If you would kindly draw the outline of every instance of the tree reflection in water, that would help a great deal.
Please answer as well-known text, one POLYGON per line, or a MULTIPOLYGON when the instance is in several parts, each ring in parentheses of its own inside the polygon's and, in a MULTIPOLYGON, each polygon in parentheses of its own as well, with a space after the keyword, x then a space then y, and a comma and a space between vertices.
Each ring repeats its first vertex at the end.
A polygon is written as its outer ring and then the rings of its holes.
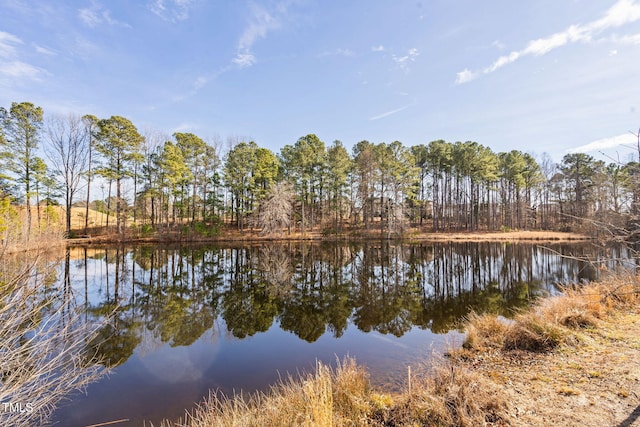
MULTIPOLYGON (((123 363, 133 352, 147 333, 172 346, 189 346, 219 321, 224 323, 227 333, 241 339, 269 330, 274 324, 308 342, 314 342, 327 332, 336 337, 342 336, 351 323, 364 332, 375 331, 400 337, 415 326, 441 334, 452 329, 471 311, 496 313, 508 317, 518 308, 525 306, 536 296, 555 291, 554 284, 571 279, 590 280, 596 278, 597 270, 588 264, 560 256, 535 245, 499 243, 438 243, 405 245, 385 241, 365 244, 316 244, 302 243, 268 244, 239 247, 112 247, 100 249, 77 248, 76 258, 99 260, 100 271, 91 273, 101 277, 99 289, 89 292, 88 273, 84 273, 87 316, 98 318, 114 312, 112 320, 102 329, 99 337, 90 344, 104 358, 114 364, 123 363)), ((554 251, 576 255, 592 253, 594 249, 587 245, 553 245, 554 251)))

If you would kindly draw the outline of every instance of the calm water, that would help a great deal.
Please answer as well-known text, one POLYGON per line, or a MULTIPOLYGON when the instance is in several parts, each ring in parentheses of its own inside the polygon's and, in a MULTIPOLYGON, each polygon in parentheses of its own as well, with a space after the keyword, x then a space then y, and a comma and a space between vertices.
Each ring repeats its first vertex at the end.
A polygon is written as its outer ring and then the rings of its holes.
MULTIPOLYGON (((54 422, 62 426, 78 426, 129 418, 131 422, 116 425, 142 425, 144 419, 158 425, 163 418, 175 419, 206 397, 211 389, 227 392, 265 390, 281 377, 303 371, 312 371, 317 359, 333 365, 336 359, 349 354, 368 367, 373 384, 401 388, 407 366, 426 360, 432 352, 461 341, 455 324, 471 310, 496 313, 509 317, 515 308, 526 306, 537 296, 557 292, 557 283, 597 278, 598 267, 559 255, 605 257, 605 252, 590 245, 533 245, 498 243, 449 243, 401 245, 386 242, 348 245, 287 244, 234 247, 169 247, 147 246, 70 249, 66 262, 61 264, 53 288, 61 290, 70 303, 84 310, 85 322, 96 322, 115 309, 115 315, 86 350, 96 351, 115 368, 110 376, 88 387, 86 395, 76 394, 55 413, 54 422)), ((627 256, 609 248, 606 257, 627 256)))

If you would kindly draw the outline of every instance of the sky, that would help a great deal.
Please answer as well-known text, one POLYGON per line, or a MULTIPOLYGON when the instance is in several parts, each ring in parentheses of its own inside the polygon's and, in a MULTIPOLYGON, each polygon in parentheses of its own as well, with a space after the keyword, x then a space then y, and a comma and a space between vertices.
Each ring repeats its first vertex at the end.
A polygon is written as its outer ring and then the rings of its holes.
POLYGON ((365 139, 374 143, 400 141, 409 146, 440 139, 448 141, 475 141, 499 152, 515 149, 536 154, 549 153, 556 162, 570 152, 586 152, 600 159, 601 153, 626 161, 635 150, 640 117, 640 0, 348 0, 252 0, 0 0, 0 107, 27 100, 43 108, 46 115, 93 114, 103 119, 116 114, 130 119, 143 134, 170 135, 175 132, 192 132, 206 140, 248 139, 275 152, 312 132, 327 144, 340 139, 348 148, 365 139))

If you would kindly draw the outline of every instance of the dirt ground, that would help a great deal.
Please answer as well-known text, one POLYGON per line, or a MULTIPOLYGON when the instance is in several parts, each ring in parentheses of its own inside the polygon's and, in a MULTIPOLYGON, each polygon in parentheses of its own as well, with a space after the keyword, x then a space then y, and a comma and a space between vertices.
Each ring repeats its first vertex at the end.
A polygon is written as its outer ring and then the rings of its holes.
POLYGON ((576 343, 563 345, 550 353, 510 352, 496 350, 480 353, 466 363, 475 371, 501 385, 505 392, 510 407, 512 426, 640 426, 640 308, 618 313, 599 322, 597 327, 576 331, 576 343))

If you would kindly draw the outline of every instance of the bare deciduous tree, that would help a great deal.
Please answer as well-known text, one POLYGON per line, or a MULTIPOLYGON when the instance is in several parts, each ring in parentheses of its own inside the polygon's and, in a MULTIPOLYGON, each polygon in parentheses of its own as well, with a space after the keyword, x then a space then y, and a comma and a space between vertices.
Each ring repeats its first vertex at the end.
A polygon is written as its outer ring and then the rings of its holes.
POLYGON ((90 141, 82 118, 74 115, 64 116, 54 116, 48 120, 47 131, 51 144, 46 152, 55 172, 64 188, 66 215, 66 232, 68 236, 71 229, 71 208, 82 177, 87 167, 90 141))
POLYGON ((281 234, 283 229, 289 227, 291 220, 293 191, 288 183, 282 182, 275 185, 270 188, 260 206, 257 220, 258 224, 262 229, 261 233, 269 235, 281 234))

